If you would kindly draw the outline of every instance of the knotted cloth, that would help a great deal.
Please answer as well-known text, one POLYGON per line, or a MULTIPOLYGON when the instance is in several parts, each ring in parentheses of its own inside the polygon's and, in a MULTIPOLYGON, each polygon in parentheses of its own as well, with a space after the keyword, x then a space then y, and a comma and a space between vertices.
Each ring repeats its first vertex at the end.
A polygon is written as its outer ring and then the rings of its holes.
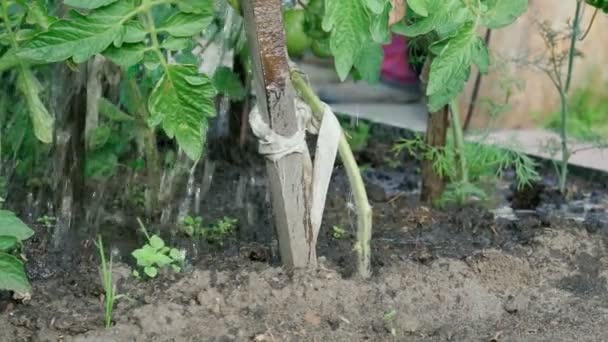
POLYGON ((306 132, 318 135, 311 182, 312 197, 311 210, 311 223, 316 237, 320 228, 325 202, 342 132, 340 124, 329 105, 322 103, 324 112, 320 122, 316 120, 311 108, 301 99, 295 98, 296 116, 298 123, 298 130, 294 135, 287 137, 276 134, 262 118, 257 105, 251 110, 249 121, 254 134, 258 138, 259 144, 258 149, 260 154, 264 155, 267 159, 275 163, 287 155, 294 153, 303 153, 307 151, 306 132))

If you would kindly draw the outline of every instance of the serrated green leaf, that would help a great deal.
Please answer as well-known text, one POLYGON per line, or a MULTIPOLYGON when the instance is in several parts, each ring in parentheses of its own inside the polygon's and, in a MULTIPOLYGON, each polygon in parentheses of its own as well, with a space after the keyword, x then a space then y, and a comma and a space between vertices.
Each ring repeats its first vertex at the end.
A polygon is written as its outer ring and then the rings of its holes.
POLYGON ((136 43, 143 42, 148 34, 143 27, 142 24, 136 21, 131 21, 133 22, 128 22, 125 26, 126 28, 123 40, 124 43, 136 43))
POLYGON ((473 23, 469 22, 460 29, 455 36, 451 38, 439 56, 434 59, 431 65, 431 70, 426 92, 429 97, 429 108, 431 112, 435 112, 447 104, 463 90, 466 82, 470 75, 473 46, 477 37, 475 33, 476 26, 473 23))
POLYGON ((370 19, 365 8, 360 0, 325 0, 325 4, 326 12, 322 24, 323 30, 330 32, 330 48, 335 58, 335 67, 340 78, 343 82, 347 78, 362 47, 371 39, 370 34, 370 19))
POLYGON ((133 13, 134 7, 132 1, 122 0, 111 5, 93 11, 87 16, 72 11, 70 18, 57 21, 50 26, 49 30, 38 35, 31 41, 25 44, 17 54, 18 56, 49 63, 57 62, 72 58, 77 64, 85 61, 95 54, 103 51, 113 43, 119 45, 123 42, 126 30, 123 24, 133 13))
POLYGON ((42 87, 29 68, 22 65, 19 69, 19 73, 17 81, 17 86, 26 99, 35 135, 42 142, 48 144, 53 143, 53 133, 54 119, 50 114, 40 99, 39 94, 42 90, 42 87))
POLYGON ((26 274, 23 262, 17 258, 7 253, 0 253, 0 290, 5 290, 23 293, 27 293, 31 291, 31 286, 26 274))
POLYGON ((103 55, 109 59, 114 63, 124 68, 128 68, 142 61, 144 57, 146 50, 146 46, 142 43, 137 43, 129 44, 125 43, 120 47, 111 46, 103 52, 103 55))
POLYGON ((19 240, 14 236, 0 236, 0 252, 8 252, 11 250, 15 249, 19 244, 19 240))
POLYGON ((389 24, 390 13, 393 7, 391 2, 387 2, 383 11, 379 14, 372 16, 371 32, 372 38, 375 42, 379 43, 386 44, 390 43, 392 38, 390 29, 389 24))
POLYGON ((384 52, 381 45, 370 41, 360 52, 355 64, 355 68, 358 70, 362 80, 364 80, 371 84, 377 83, 379 81, 381 72, 382 62, 384 58, 384 52))
POLYGON ((407 2, 407 6, 417 14, 423 17, 427 17, 429 13, 427 0, 408 0, 407 2))
POLYGON ((149 242, 150 246, 156 249, 160 249, 166 246, 164 242, 160 237, 156 235, 152 235, 150 238, 149 242))
POLYGON ((88 9, 94 9, 108 5, 114 3, 119 0, 64 0, 65 5, 77 8, 88 9))
POLYGON ((511 24, 520 16, 528 10, 528 0, 486 0, 485 3, 487 10, 483 12, 481 17, 483 25, 493 29, 501 28, 511 24))
POLYGON ((217 91, 220 93, 226 94, 229 98, 239 101, 244 99, 246 95, 246 91, 242 83, 237 74, 234 73, 230 68, 224 67, 219 67, 216 71, 213 77, 213 83, 217 91))
POLYGON ((481 73, 487 73, 489 68, 490 62, 490 57, 488 48, 485 43, 484 40, 477 36, 476 42, 472 46, 472 59, 473 63, 477 65, 481 73))
POLYGON ((151 124, 155 125, 161 123, 164 130, 170 138, 175 137, 179 145, 191 159, 196 160, 201 157, 208 126, 208 119, 215 116, 215 106, 214 101, 216 92, 211 82, 207 76, 198 73, 198 68, 194 65, 170 65, 163 76, 159 81, 149 97, 149 109, 151 116, 151 124))
POLYGON ((460 26, 467 17, 469 15, 467 10, 462 4, 460 0, 426 0, 428 16, 426 17, 420 18, 411 25, 407 26, 402 24, 393 26, 393 32, 410 37, 414 37, 429 33, 434 30, 443 31, 448 31, 445 26, 460 26))
POLYGON ((175 37, 190 37, 200 33, 209 26, 213 19, 213 13, 209 13, 191 14, 178 12, 171 16, 158 27, 158 31, 162 32, 166 32, 175 37))

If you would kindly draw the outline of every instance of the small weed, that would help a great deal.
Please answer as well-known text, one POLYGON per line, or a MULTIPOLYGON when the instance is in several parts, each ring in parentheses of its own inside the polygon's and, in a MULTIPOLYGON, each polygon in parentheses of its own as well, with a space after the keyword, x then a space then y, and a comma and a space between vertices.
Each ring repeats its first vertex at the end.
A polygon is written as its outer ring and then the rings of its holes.
POLYGON ((346 233, 345 229, 340 226, 333 226, 332 229, 332 235, 334 239, 344 239, 346 235, 346 233))
POLYGON ((234 233, 239 220, 233 218, 227 217, 223 217, 214 224, 206 229, 203 230, 203 237, 210 243, 215 243, 223 246, 223 242, 226 238, 234 233))
POLYGON ((367 147, 369 139, 371 135, 371 125, 362 121, 358 121, 357 123, 345 124, 342 125, 345 134, 353 152, 361 152, 367 147))
POLYGON ((42 217, 37 218, 36 222, 43 225, 45 228, 50 229, 54 227, 56 223, 57 220, 56 217, 47 215, 40 216, 42 217))
MULTIPOLYGON (((137 262, 137 266, 142 268, 145 275, 150 278, 153 278, 157 276, 159 269, 167 267, 171 267, 175 272, 179 272, 185 260, 185 251, 166 246, 164 241, 159 236, 155 235, 149 236, 142 222, 138 219, 141 228, 148 240, 148 242, 141 248, 134 251, 131 253, 137 262)), ((141 276, 138 270, 134 270, 133 275, 137 277, 141 276)))
POLYGON ((116 300, 122 297, 122 295, 116 295, 116 286, 113 281, 112 271, 113 263, 112 256, 111 254, 108 262, 105 257, 104 249, 102 240, 101 236, 98 236, 98 240, 96 243, 100 256, 101 260, 101 271, 102 283, 104 288, 105 298, 105 327, 107 328, 111 327, 112 323, 112 319, 113 311, 115 304, 116 300))
POLYGON ((396 328, 394 327, 394 323, 397 313, 394 309, 390 311, 386 312, 383 317, 383 319, 385 327, 390 334, 391 332, 391 335, 396 336, 396 328))
POLYGON ((224 217, 213 224, 205 227, 203 220, 200 216, 196 217, 186 216, 182 223, 181 229, 183 233, 192 238, 204 238, 210 243, 222 246, 225 239, 232 235, 235 231, 238 224, 238 220, 230 217, 224 217))
POLYGON ((450 182, 440 202, 444 204, 456 202, 461 203, 472 197, 483 199, 486 195, 479 184, 496 182, 507 169, 514 169, 518 188, 528 185, 533 181, 540 178, 536 170, 537 165, 532 159, 522 153, 493 146, 474 143, 465 143, 464 152, 468 163, 469 183, 459 182, 456 156, 452 147, 453 139, 450 138, 444 150, 440 150, 427 146, 422 135, 417 135, 413 138, 401 140, 394 147, 394 152, 399 153, 404 150, 419 159, 432 160, 434 169, 437 174, 446 178, 450 182))
POLYGON ((183 233, 190 237, 193 237, 201 234, 203 227, 203 222, 202 217, 199 216, 195 217, 190 216, 186 216, 183 220, 182 224, 181 229, 183 233))

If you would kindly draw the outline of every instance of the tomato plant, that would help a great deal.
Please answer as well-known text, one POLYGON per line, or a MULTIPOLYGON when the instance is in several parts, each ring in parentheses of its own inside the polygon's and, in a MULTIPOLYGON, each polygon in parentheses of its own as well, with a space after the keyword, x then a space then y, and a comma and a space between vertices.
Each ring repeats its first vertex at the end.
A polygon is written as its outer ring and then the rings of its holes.
MULTIPOLYGON (((251 94, 251 78, 266 86, 255 90, 259 104, 264 104, 262 92, 290 82, 276 82, 278 77, 291 77, 301 97, 305 98, 315 114, 323 116, 324 107, 294 70, 260 72, 258 63, 249 63, 253 42, 246 48, 244 26, 257 32, 246 32, 250 38, 265 33, 252 23, 256 14, 250 6, 263 6, 284 15, 264 23, 269 30, 284 18, 287 48, 294 58, 310 49, 318 56, 333 58, 336 73, 342 81, 350 76, 371 83, 378 82, 384 55, 383 46, 391 41, 393 33, 416 37, 428 37, 426 51, 433 60, 426 92, 430 112, 452 103, 463 90, 474 65, 486 73, 490 64, 490 52, 477 32, 480 27, 497 28, 507 26, 527 9, 528 0, 411 0, 407 2, 392 0, 311 0, 301 8, 282 9, 278 0, 245 2, 218 0, 104 0, 24 1, 2 0, 2 23, 0 27, 0 73, 16 86, 7 90, 20 94, 20 104, 29 112, 29 123, 36 138, 44 144, 56 146, 65 138, 54 125, 60 107, 52 106, 41 82, 53 83, 46 65, 62 63, 79 73, 88 72, 86 91, 72 98, 87 94, 87 113, 96 108, 104 118, 86 129, 86 164, 82 171, 87 179, 102 182, 119 174, 118 167, 127 167, 134 173, 146 170, 148 193, 169 192, 164 203, 170 206, 174 189, 166 185, 174 175, 193 175, 197 161, 203 157, 209 128, 223 97, 246 104, 251 94), (219 44, 231 52, 240 69, 238 75, 228 66, 208 68, 210 57, 205 54, 210 44, 219 44), (163 137, 173 141, 194 164, 187 164, 190 172, 170 152, 165 155, 166 164, 162 164, 161 145, 166 149, 163 137), (160 166, 167 166, 172 170, 161 177, 160 166), (104 69, 108 60, 118 72, 104 69), (216 36, 226 36, 221 43, 216 43, 216 36), (264 78, 273 78, 269 85, 264 78)), ((342 138, 339 147, 344 164, 350 165, 350 179, 360 178, 346 140, 342 138)), ((264 64, 267 69, 288 66, 284 56, 274 55, 276 65, 264 64)), ((356 191, 363 208, 370 210, 363 186, 356 191)), ((466 163, 461 153, 462 178, 466 182, 466 163)), ((11 126, 16 127, 17 111, 13 109, 11 126)), ((283 38, 283 28, 279 27, 274 38, 283 38)), ((357 246, 361 250, 370 248, 368 241, 357 246)), ((306 165, 295 165, 294 170, 303 170, 306 165)), ((461 126, 454 115, 454 128, 461 126)), ((275 89, 277 94, 289 93, 282 89, 275 89)), ((282 126, 297 126, 293 121, 282 126)), ((77 105, 72 110, 82 110, 77 105)))

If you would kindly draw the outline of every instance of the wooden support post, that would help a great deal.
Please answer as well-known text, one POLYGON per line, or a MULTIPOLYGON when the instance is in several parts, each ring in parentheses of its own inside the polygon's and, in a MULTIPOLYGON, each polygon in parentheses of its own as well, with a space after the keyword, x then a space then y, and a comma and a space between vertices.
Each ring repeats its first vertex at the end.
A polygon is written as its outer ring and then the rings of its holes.
MULTIPOLYGON (((242 2, 244 16, 254 75, 254 86, 259 110, 262 118, 275 133, 287 137, 293 136, 298 130, 295 105, 295 92, 291 84, 284 32, 281 0, 248 0, 242 2)), ((316 267, 316 244, 310 218, 311 186, 311 176, 312 164, 307 149, 304 153, 292 153, 275 162, 267 161, 268 175, 277 234, 282 262, 288 268, 316 267)))

